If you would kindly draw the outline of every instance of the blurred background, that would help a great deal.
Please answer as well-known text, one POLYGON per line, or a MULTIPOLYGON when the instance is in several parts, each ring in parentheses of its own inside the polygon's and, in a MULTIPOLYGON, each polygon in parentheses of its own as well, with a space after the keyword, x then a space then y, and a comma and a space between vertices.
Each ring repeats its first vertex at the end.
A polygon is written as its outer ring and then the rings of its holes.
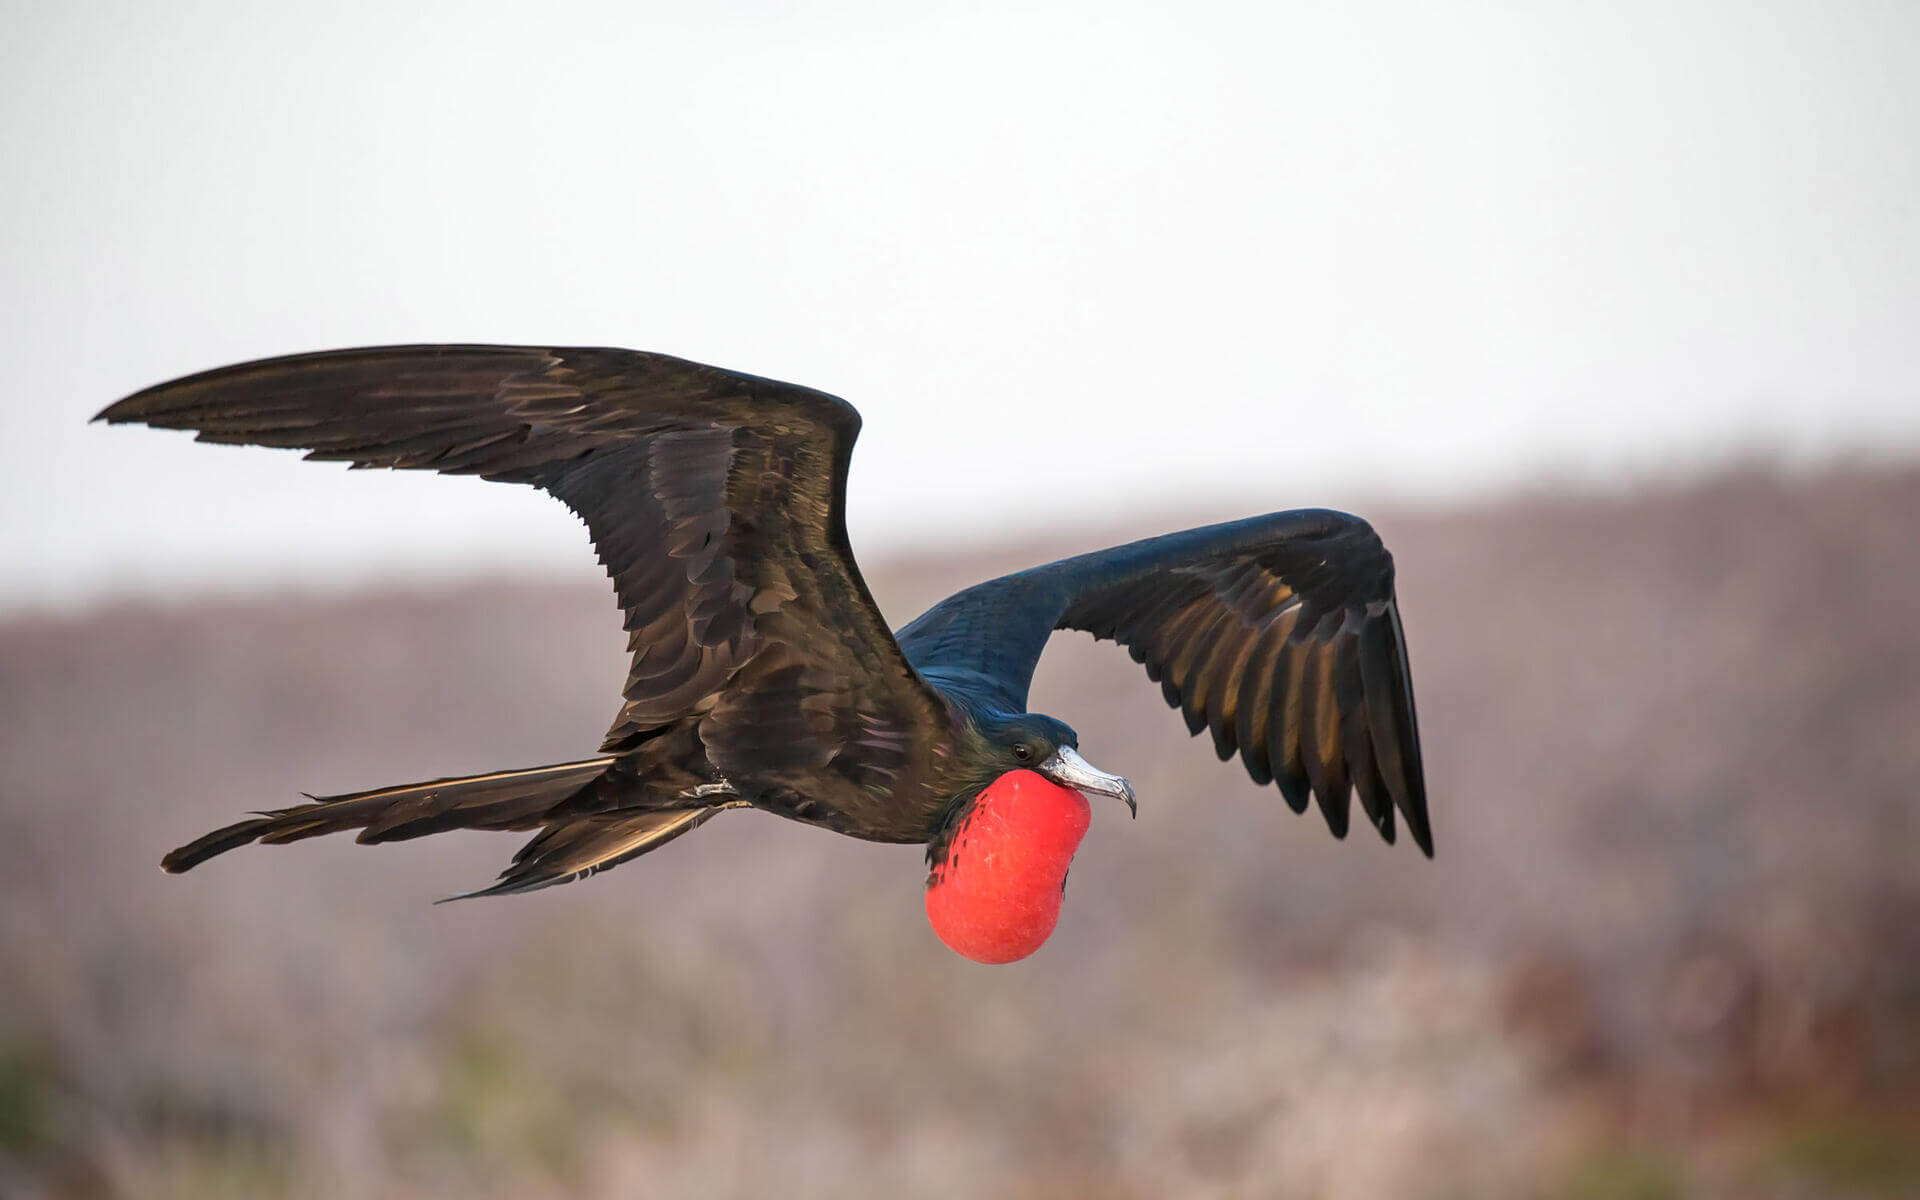
POLYGON ((1870 2, 1183 4, 250 5, 207 3, 0 6, 0 335, 9 365, 0 464, 0 1196, 525 1196, 1868 1197, 1920 1195, 1920 538, 1920 7, 1870 2), (164 850, 244 811, 322 794, 591 752, 625 670, 617 612, 577 521, 542 495, 468 480, 357 472, 86 419, 137 387, 236 360, 333 346, 439 340, 611 344, 663 351, 832 390, 865 413, 848 520, 875 592, 895 623, 978 578, 1124 538, 1302 504, 1362 511, 1395 551, 1426 741, 1438 857, 1328 834, 1194 742, 1126 655, 1074 634, 1049 651, 1032 700, 1076 725, 1090 758, 1140 786, 1137 824, 1097 811, 1054 939, 1026 963, 985 969, 950 955, 924 924, 921 855, 740 813, 617 873, 520 899, 430 906, 492 877, 517 840, 470 833, 372 849, 325 841, 231 855, 179 880, 157 871, 164 850))

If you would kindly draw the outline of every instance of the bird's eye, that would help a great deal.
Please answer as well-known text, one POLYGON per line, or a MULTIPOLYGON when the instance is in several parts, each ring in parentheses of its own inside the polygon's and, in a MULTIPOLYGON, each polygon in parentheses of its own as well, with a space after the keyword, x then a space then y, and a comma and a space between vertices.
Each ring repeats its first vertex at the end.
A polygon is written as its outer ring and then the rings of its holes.
POLYGON ((1016 760, 1023 762, 1029 761, 1033 754, 1031 747, 1023 743, 1016 743, 1012 748, 1012 753, 1016 760))

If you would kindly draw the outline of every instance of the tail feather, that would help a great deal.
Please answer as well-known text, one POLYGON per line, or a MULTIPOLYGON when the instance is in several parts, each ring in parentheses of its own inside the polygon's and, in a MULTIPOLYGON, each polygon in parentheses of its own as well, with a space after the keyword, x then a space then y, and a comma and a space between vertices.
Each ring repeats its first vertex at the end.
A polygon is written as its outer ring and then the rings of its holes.
POLYGON ((266 813, 212 832, 166 855, 161 864, 168 873, 184 872, 211 857, 251 842, 278 844, 336 832, 359 829, 358 841, 365 843, 401 840, 454 829, 525 830, 542 825, 558 806, 600 780, 615 759, 599 758, 534 768, 439 780, 331 797, 313 797, 309 803, 266 813))
POLYGON ((597 813, 553 823, 523 846, 493 886, 446 898, 439 902, 527 892, 579 880, 633 859, 698 827, 728 804, 679 810, 597 813))

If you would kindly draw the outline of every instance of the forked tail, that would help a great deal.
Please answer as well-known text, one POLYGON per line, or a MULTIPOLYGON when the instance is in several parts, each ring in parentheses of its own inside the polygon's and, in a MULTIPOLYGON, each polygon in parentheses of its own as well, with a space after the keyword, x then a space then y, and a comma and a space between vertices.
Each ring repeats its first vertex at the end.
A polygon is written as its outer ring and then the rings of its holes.
POLYGON ((497 830, 543 829, 518 854, 497 883, 470 896, 529 891, 578 878, 630 859, 697 826, 718 809, 622 810, 603 804, 569 804, 601 783, 616 759, 606 757, 534 768, 439 780, 331 797, 310 797, 311 802, 259 815, 214 831, 164 856, 161 866, 170 873, 184 872, 215 855, 255 842, 275 844, 358 829, 358 843, 404 840, 456 829, 497 830))

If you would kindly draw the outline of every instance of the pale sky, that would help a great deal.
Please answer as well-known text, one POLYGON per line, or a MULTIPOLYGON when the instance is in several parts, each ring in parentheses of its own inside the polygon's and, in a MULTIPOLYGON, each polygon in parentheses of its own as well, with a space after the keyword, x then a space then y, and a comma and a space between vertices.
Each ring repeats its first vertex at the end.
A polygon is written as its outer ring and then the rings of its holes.
POLYGON ((10 378, 0 401, 0 609, 59 607, 135 591, 171 597, 516 567, 598 574, 577 522, 527 489, 302 463, 291 453, 194 445, 186 435, 84 424, 105 403, 167 377, 253 357, 348 345, 437 340, 604 344, 657 350, 816 386, 852 400, 867 419, 850 486, 850 534, 866 554, 1017 537, 1023 524, 1110 525, 1147 514, 1234 516, 1297 505, 1455 499, 1563 477, 1602 487, 1755 455, 1799 463, 1920 453, 1920 3, 1852 2, 1061 4, 492 4, 14 3, 0 5, 0 325, 10 378))

